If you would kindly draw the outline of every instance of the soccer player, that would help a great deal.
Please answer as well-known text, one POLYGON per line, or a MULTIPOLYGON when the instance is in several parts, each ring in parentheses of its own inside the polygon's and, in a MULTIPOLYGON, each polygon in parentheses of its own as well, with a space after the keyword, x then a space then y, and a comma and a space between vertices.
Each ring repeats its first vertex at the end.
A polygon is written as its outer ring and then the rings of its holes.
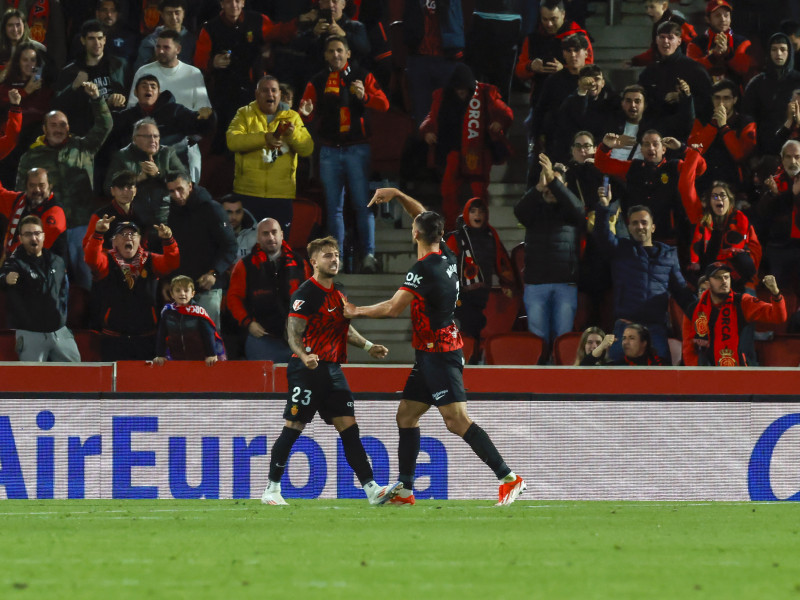
POLYGON ((525 482, 508 467, 485 431, 469 418, 466 408, 466 398, 462 377, 463 367, 462 340, 453 320, 459 289, 459 280, 456 259, 442 239, 444 222, 441 215, 425 209, 418 201, 394 188, 383 188, 376 191, 369 206, 391 202, 395 197, 413 219, 412 237, 416 244, 418 260, 406 275, 404 283, 391 299, 371 306, 359 307, 346 303, 344 313, 345 318, 367 317, 372 318, 397 317, 410 303, 413 328, 412 343, 416 352, 416 361, 406 383, 397 414, 399 430, 399 482, 403 486, 390 502, 394 504, 414 504, 413 487, 416 463, 420 448, 419 418, 432 406, 437 407, 449 431, 463 438, 472 449, 494 472, 500 482, 498 506, 511 504, 526 487, 525 482))
POLYGON ((354 398, 339 364, 347 360, 346 344, 365 349, 373 358, 383 358, 389 353, 386 347, 367 340, 357 332, 342 312, 347 301, 343 287, 333 280, 339 271, 340 259, 338 242, 333 236, 314 240, 308 244, 307 249, 314 275, 304 282, 291 297, 287 328, 289 345, 294 353, 288 364, 287 373, 289 395, 284 413, 285 426, 272 447, 268 484, 261 498, 262 503, 270 505, 287 505, 281 494, 280 481, 286 466, 292 446, 317 412, 326 423, 334 425, 341 438, 346 458, 359 480, 371 505, 383 504, 392 498, 403 485, 398 482, 391 486, 380 486, 373 480, 373 472, 359 435, 359 429, 354 416, 354 398))

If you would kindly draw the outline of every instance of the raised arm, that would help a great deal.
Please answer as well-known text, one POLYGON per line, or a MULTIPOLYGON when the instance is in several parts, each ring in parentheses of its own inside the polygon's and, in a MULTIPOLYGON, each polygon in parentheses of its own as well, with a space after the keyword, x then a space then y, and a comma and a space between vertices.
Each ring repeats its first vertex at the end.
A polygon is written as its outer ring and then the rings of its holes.
POLYGON ((387 203, 393 199, 397 199, 408 214, 413 218, 427 209, 419 202, 396 188, 378 188, 367 207, 387 203))
POLYGON ((343 310, 345 318, 351 319, 363 317, 366 318, 379 318, 396 317, 400 315, 411 302, 413 298, 413 294, 406 290, 400 288, 391 299, 370 306, 358 307, 350 303, 346 303, 343 310))

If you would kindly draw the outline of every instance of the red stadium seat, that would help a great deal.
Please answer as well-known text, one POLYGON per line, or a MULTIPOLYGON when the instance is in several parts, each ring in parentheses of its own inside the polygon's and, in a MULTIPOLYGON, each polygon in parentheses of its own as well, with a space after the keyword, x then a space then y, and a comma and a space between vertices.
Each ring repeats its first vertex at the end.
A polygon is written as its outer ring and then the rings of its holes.
POLYGON ((763 367, 796 367, 800 366, 800 335, 776 335, 773 340, 766 341, 756 340, 756 349, 759 361, 759 365, 763 367))
POLYGON ((555 365, 573 365, 579 346, 582 332, 578 331, 573 331, 561 335, 554 340, 553 358, 555 365))
POLYGON ((313 236, 316 236, 322 223, 322 210, 319 204, 308 199, 299 197, 293 201, 293 218, 289 236, 288 243, 293 250, 303 256, 306 256, 306 246, 313 236))
POLYGON ((492 365, 537 365, 541 359, 545 344, 543 339, 531 333, 525 332, 510 332, 494 335, 485 340, 484 345, 485 363, 492 365))
POLYGON ((81 356, 81 362, 101 362, 101 349, 100 334, 94 331, 87 329, 74 329, 73 334, 81 356))
POLYGON ((671 357, 671 363, 674 367, 680 365, 682 358, 683 347, 682 346, 682 340, 671 337, 667 339, 671 357))
POLYGON ((493 335, 501 333, 506 333, 511 331, 522 305, 522 300, 520 295, 516 294, 509 299, 500 288, 491 289, 487 306, 484 312, 488 322, 481 332, 481 339, 485 339, 493 335))
POLYGON ((0 362, 19 361, 18 356, 15 350, 16 340, 14 330, 0 330, 0 362))
POLYGON ((69 292, 67 314, 67 326, 73 330, 80 329, 88 327, 89 321, 89 301, 90 295, 88 290, 75 286, 71 286, 69 292))

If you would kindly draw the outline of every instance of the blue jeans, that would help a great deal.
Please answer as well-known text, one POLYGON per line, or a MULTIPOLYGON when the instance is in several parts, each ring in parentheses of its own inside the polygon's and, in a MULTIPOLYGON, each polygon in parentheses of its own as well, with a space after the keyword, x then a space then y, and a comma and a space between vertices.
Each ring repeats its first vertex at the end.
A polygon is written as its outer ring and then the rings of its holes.
POLYGON ((292 352, 285 340, 268 335, 257 338, 248 333, 245 344, 245 356, 247 360, 258 360, 271 361, 277 363, 287 363, 291 357, 292 352))
POLYGON ((542 338, 549 344, 557 337, 572 330, 577 307, 577 285, 565 283, 554 283, 550 284, 524 284, 523 300, 527 315, 527 323, 529 331, 542 338))
POLYGON ((362 256, 375 253, 374 228, 374 213, 367 206, 370 200, 369 191, 370 149, 368 143, 349 146, 337 147, 322 146, 320 153, 320 176, 325 194, 327 211, 328 232, 339 241, 340 251, 344 251, 345 228, 343 215, 345 182, 347 183, 351 204, 356 214, 356 224, 362 256))
MULTIPOLYGON (((668 342, 668 332, 665 324, 639 323, 646 327, 650 333, 653 351, 662 359, 664 366, 671 366, 672 362, 668 342)), ((629 323, 619 319, 615 321, 614 330, 614 334, 616 339, 608 351, 608 356, 611 361, 622 360, 623 354, 621 344, 623 333, 629 323)))

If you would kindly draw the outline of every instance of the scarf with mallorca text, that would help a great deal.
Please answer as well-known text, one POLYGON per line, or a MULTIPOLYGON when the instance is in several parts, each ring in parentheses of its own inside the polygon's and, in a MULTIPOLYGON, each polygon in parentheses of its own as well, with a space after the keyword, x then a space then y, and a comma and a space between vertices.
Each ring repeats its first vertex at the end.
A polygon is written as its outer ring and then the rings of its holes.
POLYGON ((705 353, 708 358, 710 365, 725 367, 739 366, 740 357, 739 350, 739 312, 735 295, 732 291, 722 304, 716 305, 712 303, 710 290, 706 290, 701 296, 693 314, 693 321, 695 332, 694 343, 700 353, 705 353), (713 315, 713 331, 711 329, 713 315))
POLYGON ((161 312, 162 318, 167 311, 174 310, 185 316, 193 316, 203 319, 210 324, 214 332, 214 352, 220 361, 226 360, 226 354, 223 341, 219 333, 216 328, 216 324, 203 307, 197 304, 179 305, 176 303, 168 303, 163 308, 161 312))

